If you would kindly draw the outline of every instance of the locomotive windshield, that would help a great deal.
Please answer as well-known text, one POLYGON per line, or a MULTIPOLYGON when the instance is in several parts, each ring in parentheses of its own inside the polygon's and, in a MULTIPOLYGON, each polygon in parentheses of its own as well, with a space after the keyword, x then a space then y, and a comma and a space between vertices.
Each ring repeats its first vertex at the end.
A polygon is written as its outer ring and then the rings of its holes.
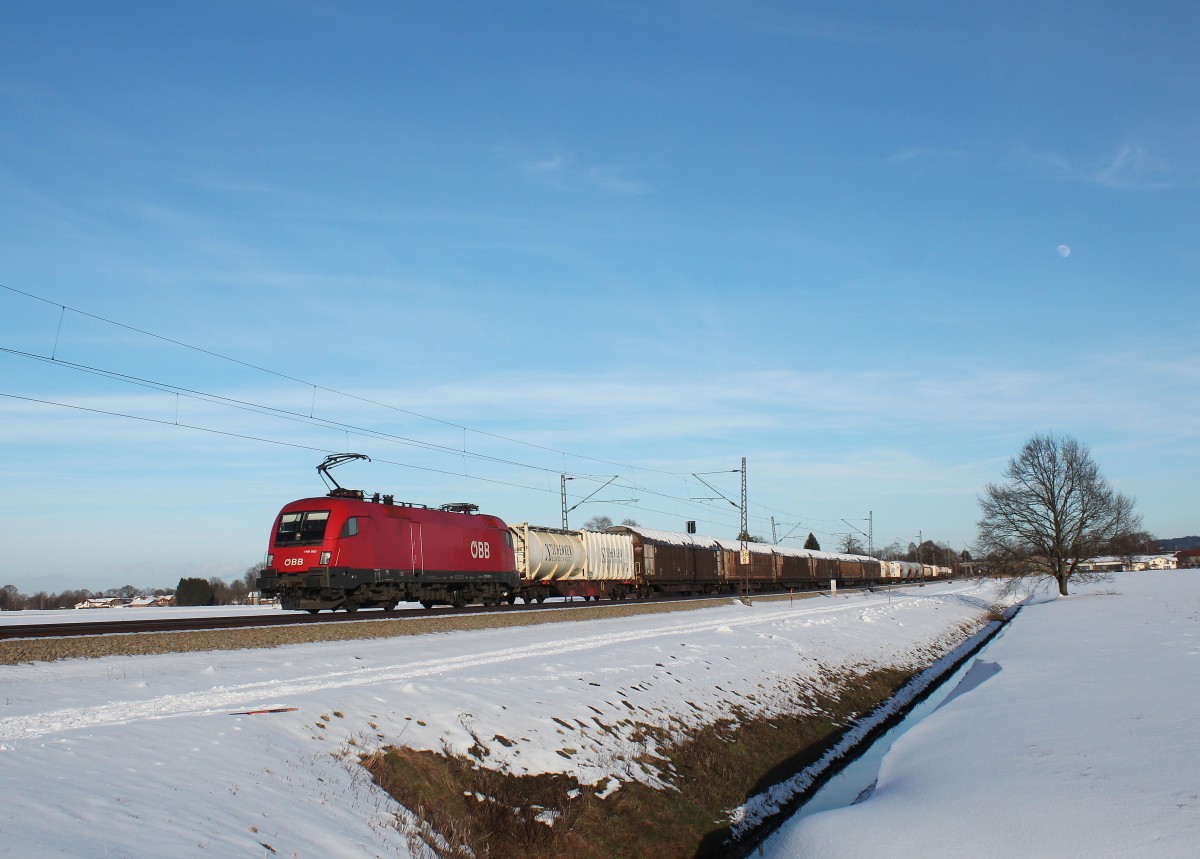
POLYGON ((283 514, 275 540, 275 547, 311 545, 320 544, 323 540, 330 513, 329 511, 304 511, 283 514))

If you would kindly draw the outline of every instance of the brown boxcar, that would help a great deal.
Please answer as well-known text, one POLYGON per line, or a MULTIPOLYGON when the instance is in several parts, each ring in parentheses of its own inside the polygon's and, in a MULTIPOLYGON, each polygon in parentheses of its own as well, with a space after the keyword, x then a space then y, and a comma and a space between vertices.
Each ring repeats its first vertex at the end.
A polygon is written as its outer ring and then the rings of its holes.
POLYGON ((716 541, 711 538, 682 533, 661 531, 633 526, 615 526, 607 530, 617 533, 629 533, 633 539, 634 564, 643 592, 690 593, 710 593, 719 590, 718 563, 716 541))
POLYGON ((773 587, 776 581, 775 556, 770 545, 750 542, 744 544, 750 563, 742 564, 741 555, 743 544, 739 541, 717 539, 721 573, 727 590, 752 590, 759 591, 773 587))

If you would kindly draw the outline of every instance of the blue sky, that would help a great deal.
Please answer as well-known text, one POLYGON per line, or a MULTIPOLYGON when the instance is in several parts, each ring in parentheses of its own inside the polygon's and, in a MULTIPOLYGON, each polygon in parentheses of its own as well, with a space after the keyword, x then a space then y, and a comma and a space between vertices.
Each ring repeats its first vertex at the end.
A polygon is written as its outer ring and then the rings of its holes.
MULTIPOLYGON (((826 547, 873 514, 875 545, 929 538, 961 548, 973 542, 978 494, 1034 431, 1074 435, 1090 447, 1106 478, 1137 501, 1147 529, 1163 537, 1200 533, 1196 316, 1200 13, 1184 4, 1007 4, 1002 8, 945 8, 945 4, 635 3, 378 4, 243 2, 7 3, 0 32, 0 462, 1 580, 26 590, 173 584, 180 575, 239 575, 264 554, 270 522, 283 502, 324 491, 313 469, 327 451, 358 450, 375 459, 334 472, 345 484, 428 504, 469 499, 510 521, 560 522, 559 474, 571 473, 571 505, 617 474, 618 481, 572 513, 572 525, 598 514, 676 530, 689 518, 717 537, 737 533, 738 511, 689 476, 749 464, 750 530, 815 532, 826 547), (229 399, 285 411, 289 417, 229 407, 229 399)), ((704 478, 736 501, 736 473, 704 478)))

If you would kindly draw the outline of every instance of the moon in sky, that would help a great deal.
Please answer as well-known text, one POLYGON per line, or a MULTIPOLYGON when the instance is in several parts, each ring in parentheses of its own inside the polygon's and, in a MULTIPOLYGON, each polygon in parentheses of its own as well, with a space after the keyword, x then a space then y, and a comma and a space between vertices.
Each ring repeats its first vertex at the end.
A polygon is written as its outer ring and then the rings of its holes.
POLYGON ((1057 252, 1060 257, 1065 258, 1069 257, 1071 252, 1069 245, 1065 244, 1061 244, 1057 246, 1057 252))

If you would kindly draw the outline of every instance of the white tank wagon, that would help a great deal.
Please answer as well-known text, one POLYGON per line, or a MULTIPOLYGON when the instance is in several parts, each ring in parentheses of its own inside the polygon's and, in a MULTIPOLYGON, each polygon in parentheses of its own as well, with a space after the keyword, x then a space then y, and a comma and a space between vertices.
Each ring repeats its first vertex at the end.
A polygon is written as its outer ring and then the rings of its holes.
POLYGON ((526 602, 541 601, 552 595, 592 599, 624 593, 636 577, 632 539, 627 535, 602 532, 564 530, 522 523, 508 526, 513 539, 516 568, 522 582, 521 593, 526 602))
POLYGON ((632 538, 628 535, 585 530, 581 532, 584 549, 584 561, 583 578, 588 581, 632 581, 635 577, 634 555, 632 538))

